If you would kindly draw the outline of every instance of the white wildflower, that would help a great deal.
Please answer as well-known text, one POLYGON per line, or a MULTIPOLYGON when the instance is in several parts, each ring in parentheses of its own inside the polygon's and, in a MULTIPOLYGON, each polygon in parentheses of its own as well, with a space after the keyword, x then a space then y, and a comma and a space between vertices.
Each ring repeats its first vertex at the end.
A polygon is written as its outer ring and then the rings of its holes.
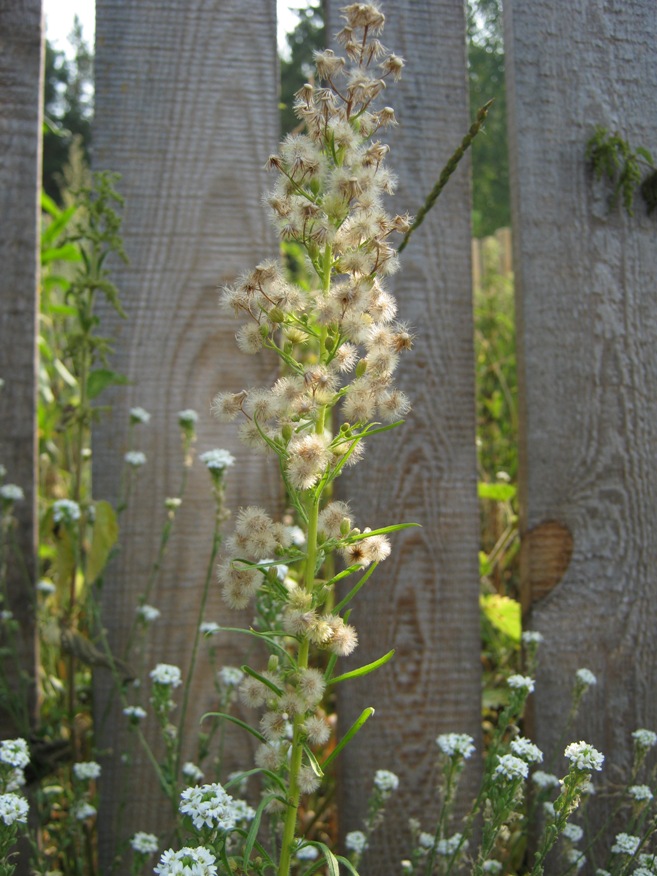
POLYGON ((437 854, 445 856, 453 856, 458 850, 463 851, 467 850, 468 845, 468 841, 462 841, 462 833, 454 833, 451 837, 439 840, 436 849, 437 854))
POLYGON ((487 873, 492 874, 492 876, 497 876, 502 870, 503 866, 501 862, 494 859, 489 859, 483 862, 482 869, 487 873))
POLYGON ((165 500, 165 507, 170 511, 175 511, 180 507, 182 503, 182 499, 178 497, 167 497, 165 500))
POLYGON ((90 761, 88 762, 78 762, 73 765, 73 772, 76 779, 83 781, 95 780, 101 775, 101 767, 96 761, 90 761))
POLYGON ((427 850, 432 849, 434 845, 435 840, 435 836, 432 834, 424 831, 419 833, 418 840, 418 844, 420 848, 427 850))
POLYGON ((158 851, 158 838, 153 834, 141 831, 139 831, 133 835, 130 841, 131 848, 136 852, 143 854, 151 854, 158 851))
POLYGON ((178 851, 170 849, 163 853, 158 864, 153 870, 159 876, 217 876, 216 858, 210 851, 202 847, 184 847, 178 851))
POLYGON ((537 786, 542 790, 559 787, 560 781, 556 775, 539 770, 537 770, 532 774, 532 779, 537 786))
POLYGON ((244 673, 240 668, 231 666, 224 666, 219 670, 218 675, 219 681, 226 687, 237 687, 242 681, 244 677, 244 673))
POLYGON ((306 540, 306 536, 303 530, 298 525, 286 526, 286 532, 292 544, 298 547, 304 547, 306 540))
POLYGON ((123 714, 129 718, 135 723, 137 723, 141 720, 145 718, 147 715, 146 711, 140 706, 128 706, 123 709, 123 714))
POLYGON ((567 823, 564 827, 562 833, 565 838, 572 843, 577 843, 582 839, 584 832, 581 826, 571 823, 567 823))
POLYGON ((192 409, 185 409, 178 412, 178 421, 180 426, 184 428, 190 428, 195 426, 198 420, 198 413, 192 409))
POLYGON ((381 769, 376 771, 374 778, 374 784, 377 789, 384 793, 390 793, 398 789, 399 783, 399 779, 397 775, 390 771, 381 769))
POLYGON ((366 835, 360 830, 348 832, 345 838, 345 846, 348 850, 360 855, 364 852, 368 845, 366 835))
POLYGON ((525 690, 529 693, 533 693, 535 686, 535 681, 530 677, 519 674, 513 674, 508 678, 507 683, 512 689, 525 690))
POLYGON ((529 763, 541 763, 543 760, 543 753, 538 747, 528 739, 524 737, 518 737, 511 741, 510 746, 512 753, 529 763))
POLYGON ((136 406, 138 407, 132 407, 129 412, 131 422, 135 424, 142 423, 140 424, 145 424, 149 422, 151 416, 149 412, 142 407, 136 406))
POLYGON ((29 807, 28 802, 22 797, 13 793, 0 794, 0 818, 4 824, 8 826, 17 822, 22 823, 26 823, 29 807))
POLYGON ((593 686, 597 684, 597 679, 593 672, 586 668, 580 668, 575 673, 578 684, 583 687, 586 688, 593 686))
POLYGON ((554 805, 551 801, 545 801, 543 804, 543 810, 546 816, 550 819, 554 819, 556 816, 554 805))
POLYGON ((214 449, 205 452, 200 455, 199 459, 205 464, 207 468, 213 471, 223 471, 235 464, 235 459, 229 451, 222 449, 214 449))
POLYGON ((58 523, 63 522, 70 523, 78 521, 80 517, 80 507, 78 503, 74 501, 66 499, 62 499, 54 502, 53 507, 53 522, 58 523))
POLYGON ((653 873, 657 873, 657 855, 650 853, 640 853, 639 856, 639 862, 640 866, 648 869, 653 873))
POLYGON ((220 625, 215 622, 211 621, 204 621, 199 626, 199 632, 203 635, 209 636, 214 634, 220 631, 220 625))
POLYGON ((97 811, 95 807, 85 801, 79 801, 71 807, 71 812, 75 819, 79 821, 84 821, 97 815, 97 811))
POLYGON ((467 759, 471 757, 475 750, 474 741, 472 737, 467 734, 449 733, 439 735, 436 740, 437 745, 443 753, 449 757, 457 757, 467 759))
POLYGON ((187 781, 191 784, 196 784, 202 780, 204 776, 203 772, 197 765, 190 761, 184 763, 181 769, 182 774, 187 781))
POLYGON ((181 795, 180 812, 190 816, 195 827, 199 831, 203 826, 224 832, 232 830, 238 822, 249 818, 252 810, 241 801, 235 801, 218 782, 185 789, 181 795))
POLYGON ((125 452, 124 456, 124 460, 126 464, 133 468, 141 468, 146 462, 146 456, 144 452, 136 450, 125 452))
POLYGON ((583 741, 569 744, 564 751, 564 755, 579 770, 592 770, 601 771, 604 760, 604 756, 591 745, 583 741))
POLYGON ((20 486, 13 484, 5 484, 0 487, 0 497, 7 502, 15 502, 24 500, 24 492, 20 486))
POLYGON ((150 677, 154 683, 165 686, 177 687, 182 684, 181 671, 177 666, 169 664, 159 663, 150 673, 150 677))
POLYGON ((651 730, 645 729, 638 729, 631 734, 636 748, 646 750, 654 747, 657 743, 657 733, 651 730))
POLYGON ((544 640, 544 636, 540 632, 536 631, 527 630, 522 632, 522 640, 523 644, 527 645, 536 644, 541 644, 544 640))
POLYGON ((506 754, 499 757, 498 764, 495 769, 494 773, 494 777, 498 777, 512 781, 522 778, 523 779, 528 776, 528 767, 527 763, 514 755, 510 754, 506 754))
POLYGON ((144 604, 137 607, 136 611, 141 620, 147 623, 153 622, 159 618, 161 614, 160 610, 153 606, 146 604, 144 604))
POLYGON ((311 845, 305 844, 307 845, 301 845, 295 849, 294 853, 297 859, 301 861, 309 861, 316 860, 319 854, 317 848, 311 845))
POLYGON ((570 867, 574 867, 577 872, 586 864, 586 858, 584 854, 580 849, 570 848, 566 853, 566 859, 570 867))
POLYGON ((619 854, 634 855, 637 851, 641 843, 641 838, 637 836, 622 832, 616 835, 614 843, 611 848, 611 852, 619 854))
POLYGON ((3 740, 0 744, 0 762, 7 764, 10 766, 22 769, 28 765, 30 760, 30 756, 28 744, 24 738, 17 738, 15 739, 3 740))
POLYGON ((50 581, 46 579, 40 579, 36 586, 37 591, 46 597, 52 595, 56 592, 56 588, 54 584, 50 581))
POLYGON ((628 788, 628 794, 637 802, 646 802, 653 799, 653 794, 649 786, 645 785, 633 785, 628 788))

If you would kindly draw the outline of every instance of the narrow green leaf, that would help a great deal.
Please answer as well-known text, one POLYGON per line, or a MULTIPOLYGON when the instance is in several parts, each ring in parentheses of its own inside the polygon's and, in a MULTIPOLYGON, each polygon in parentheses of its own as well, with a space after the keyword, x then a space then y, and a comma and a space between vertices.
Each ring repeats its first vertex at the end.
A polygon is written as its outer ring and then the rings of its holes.
POLYGON ((97 369, 90 372, 87 382, 87 394, 90 399, 94 399, 105 389, 111 385, 125 385, 129 383, 128 378, 124 375, 120 374, 109 369, 97 369))
POLYGON ((69 387, 73 388, 77 387, 78 383, 76 378, 68 369, 60 359, 56 358, 53 363, 55 369, 61 378, 69 387))
POLYGON ((281 777, 266 769, 260 768, 256 768, 243 772, 241 772, 225 783, 224 787, 228 790, 233 786, 238 784, 243 780, 253 775, 257 775, 261 774, 266 776, 281 789, 282 793, 285 794, 287 790, 286 786, 281 777))
POLYGON ((251 668, 247 665, 242 665, 241 670, 246 674, 262 683, 274 692, 278 697, 282 696, 283 692, 277 685, 251 668))
POLYGON ((378 566, 378 563, 372 563, 367 570, 352 589, 333 609, 334 613, 338 613, 354 598, 370 577, 378 566))
POLYGON ((339 862, 354 876, 359 876, 358 872, 350 861, 346 858, 342 856, 338 855, 336 857, 339 862))
POLYGON ((333 852, 329 849, 327 845, 321 842, 316 842, 315 845, 321 852, 326 862, 328 876, 339 876, 339 866, 338 861, 333 852))
POLYGON ((351 537, 345 543, 351 543, 365 539, 375 535, 384 534, 409 528, 416 527, 421 527, 421 524, 411 522, 409 523, 396 524, 361 533, 351 537))
POLYGON ((80 262, 81 258, 78 248, 72 243, 68 243, 61 246, 46 249, 41 252, 41 263, 44 265, 54 261, 80 262))
POLYGON ((54 218, 61 214, 61 210, 54 200, 43 190, 41 192, 41 197, 40 201, 42 209, 54 218))
POLYGON ((271 801, 272 797, 269 795, 264 796, 257 809, 249 830, 244 847, 243 866, 244 871, 248 873, 249 867, 249 862, 254 845, 256 841, 262 818, 265 808, 271 801))
POLYGON ((201 718, 202 721, 209 717, 217 717, 225 719, 235 724, 248 732, 261 742, 262 744, 266 744, 267 741, 265 737, 248 724, 233 716, 227 713, 217 712, 206 712, 201 718))
POLYGON ((308 758, 309 763, 315 775, 319 778, 323 778, 324 773, 315 755, 309 747, 305 744, 303 744, 303 748, 305 753, 308 758))
POLYGON ((230 632, 249 635, 262 641, 273 647, 281 656, 285 658, 296 668, 296 664, 291 654, 268 634, 262 633, 252 629, 219 627, 217 631, 226 632, 230 632))
POLYGON ((354 723, 321 765, 323 770, 326 771, 327 766, 331 763, 358 732, 366 722, 375 712, 374 708, 368 707, 363 711, 359 717, 354 723))
POLYGON ((374 671, 391 660, 396 650, 393 649, 379 659, 361 667, 330 679, 328 684, 335 684, 350 679, 364 676, 374 671))

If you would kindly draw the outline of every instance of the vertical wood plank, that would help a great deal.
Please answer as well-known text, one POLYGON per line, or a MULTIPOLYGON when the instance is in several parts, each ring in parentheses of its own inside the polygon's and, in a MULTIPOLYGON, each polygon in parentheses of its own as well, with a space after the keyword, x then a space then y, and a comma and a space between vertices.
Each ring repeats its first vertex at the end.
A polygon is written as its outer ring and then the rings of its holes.
MULTIPOLYGON (((35 679, 36 646, 34 609, 36 565, 36 510, 38 489, 36 459, 36 343, 38 311, 40 186, 41 182, 42 66, 42 12, 40 0, 29 0, 20 4, 0 0, 0 198, 0 301, 0 377, 5 381, 0 393, 0 463, 6 470, 4 481, 22 487, 25 499, 14 506, 19 525, 14 534, 18 549, 26 561, 23 569, 13 550, 8 553, 8 602, 2 606, 12 611, 20 626, 18 664, 35 679)), ((4 736, 27 731, 27 727, 17 727, 4 713, 0 718, 0 729, 4 736)), ((36 699, 31 691, 24 716, 31 718, 36 699)))
MULTIPOLYGON (((350 665, 362 665, 395 647, 395 660, 373 675, 340 688, 339 717, 344 731, 367 704, 376 707, 376 714, 346 750, 342 761, 341 824, 343 831, 360 829, 376 768, 391 769, 401 777, 400 791, 390 801, 384 829, 379 831, 363 865, 371 872, 395 872, 409 851, 408 818, 420 818, 424 830, 435 828, 436 735, 441 732, 468 732, 478 739, 480 724, 480 654, 477 562, 479 538, 476 492, 474 369, 471 285, 470 192, 468 161, 463 162, 438 203, 401 256, 402 266, 393 283, 401 320, 408 320, 417 335, 414 350, 403 359, 398 382, 414 403, 404 427, 369 441, 364 461, 342 480, 343 499, 349 496, 358 526, 376 526, 413 520, 423 527, 392 536, 393 553, 359 597, 352 617, 361 641, 350 665)), ((388 18, 382 42, 407 60, 400 84, 391 86, 386 99, 395 107, 400 126, 391 134, 389 165, 400 178, 393 211, 415 213, 468 128, 464 6, 454 0, 402 1, 382 6, 388 18)), ((340 28, 339 2, 329 4, 329 36, 340 28)), ((465 794, 472 796, 476 769, 464 774, 465 794)))
POLYGON ((654 401, 657 396, 657 253, 654 221, 638 203, 633 219, 617 209, 609 213, 606 188, 595 184, 584 163, 585 144, 598 124, 656 152, 657 70, 654 61, 657 27, 654 2, 576 0, 565 10, 561 3, 509 0, 505 7, 512 170, 513 220, 521 400, 521 489, 524 598, 528 624, 546 635, 535 698, 535 731, 538 743, 549 752, 557 742, 568 707, 574 671, 584 664, 599 678, 571 735, 595 744, 607 757, 606 777, 612 778, 611 765, 627 767, 631 756, 630 733, 639 726, 656 727, 654 632, 657 615, 654 571, 657 554, 657 472, 654 461, 657 433, 654 401))
MULTIPOLYGON (((235 428, 218 426, 208 413, 213 394, 271 382, 273 364, 260 357, 253 362, 235 352, 233 319, 218 309, 218 287, 277 251, 260 199, 267 186, 262 166, 277 142, 277 69, 274 0, 144 2, 129 4, 115 0, 99 0, 97 14, 96 97, 94 165, 122 173, 121 189, 127 200, 124 229, 130 267, 117 267, 115 275, 129 319, 124 323, 105 313, 104 330, 116 337, 114 362, 134 383, 115 395, 113 416, 102 421, 94 440, 94 493, 116 498, 121 459, 127 448, 128 407, 140 404, 152 413, 151 424, 140 427, 138 447, 148 454, 138 491, 122 521, 122 553, 104 587, 104 623, 115 651, 121 653, 148 570, 156 552, 166 496, 175 496, 180 474, 177 411, 192 407, 200 413, 198 451, 225 446, 238 460, 229 475, 229 506, 260 503, 275 513, 279 497, 275 467, 238 444, 235 428)), ((145 659, 146 670, 161 661, 187 667, 211 542, 213 514, 209 475, 198 461, 193 467, 177 530, 168 550, 160 586, 152 600, 163 613, 150 634, 145 659)), ((100 741, 112 751, 103 779, 106 819, 127 790, 124 833, 140 829, 162 831, 169 819, 149 767, 138 754, 128 773, 118 768, 118 759, 126 742, 125 719, 115 708, 100 741)), ((188 728, 193 746, 200 715, 217 707, 209 665, 205 659, 192 692, 188 728)), ((205 618, 231 626, 236 620, 221 603, 213 571, 211 595, 205 618)), ((244 642, 223 637, 217 644, 221 661, 235 666, 244 660, 244 642)), ((101 853, 106 862, 117 847, 116 825, 101 837, 101 853)), ((109 680, 98 679, 99 716, 108 696, 109 680)), ((184 757, 195 760, 195 749, 189 746, 184 757)), ((242 767, 251 758, 242 749, 242 767)))

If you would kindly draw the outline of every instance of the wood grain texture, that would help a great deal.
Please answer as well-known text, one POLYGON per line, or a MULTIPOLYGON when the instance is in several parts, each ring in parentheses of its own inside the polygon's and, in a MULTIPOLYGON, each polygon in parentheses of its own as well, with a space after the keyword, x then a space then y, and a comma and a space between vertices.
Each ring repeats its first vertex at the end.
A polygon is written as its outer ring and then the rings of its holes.
MULTIPOLYGON (((36 654, 33 586, 36 575, 36 511, 37 489, 36 444, 36 348, 39 270, 39 199, 41 175, 41 96, 42 16, 40 0, 18 3, 0 0, 0 211, 2 230, 0 234, 0 377, 5 381, 0 393, 0 463, 7 470, 4 482, 17 484, 23 489, 25 500, 14 505, 19 527, 15 531, 17 546, 25 558, 26 570, 21 568, 12 551, 8 558, 8 606, 21 626, 19 663, 34 678, 36 654)), ((7 715, 0 715, 0 729, 5 736, 27 731, 8 723, 7 715)), ((29 713, 36 702, 30 696, 29 713)))
MULTIPOLYGON (((410 321, 416 333, 415 349, 404 357, 397 377, 414 404, 404 427, 370 440, 363 462, 340 481, 343 498, 350 498, 357 526, 375 526, 413 520, 423 527, 392 536, 393 552, 355 603, 353 618, 361 642, 349 666, 362 665, 395 647, 395 659, 376 674, 338 689, 341 727, 345 730, 366 705, 375 706, 376 714, 346 750, 342 760, 341 825, 344 832, 360 828, 376 768, 393 769, 401 778, 400 792, 390 801, 384 829, 378 831, 363 863, 366 873, 399 873, 399 861, 409 853, 408 818, 420 818, 424 830, 435 828, 436 735, 441 732, 468 732, 478 739, 480 724, 480 655, 477 557, 479 540, 476 489, 469 168, 466 159, 401 257, 402 268, 393 280, 401 319, 410 321)), ((407 60, 403 80, 386 92, 386 101, 394 106, 400 125, 391 135, 389 165, 401 180, 393 211, 416 213, 468 126, 463 3, 457 2, 409 2, 383 4, 388 18, 382 42, 407 60)), ((339 2, 330 4, 330 35, 339 30, 339 2)), ((475 767, 463 776, 466 795, 474 796, 475 767)))
MULTIPOLYGON (((277 142, 277 72, 274 3, 251 0, 232 2, 189 0, 128 4, 114 0, 99 0, 97 12, 96 97, 94 166, 122 173, 121 191, 126 195, 125 240, 131 264, 114 272, 129 319, 124 323, 105 313, 102 329, 116 337, 114 362, 134 383, 114 395, 114 414, 102 422, 94 438, 94 488, 97 496, 116 498, 122 457, 127 448, 128 407, 141 404, 153 414, 149 425, 139 427, 137 446, 148 454, 138 491, 122 521, 122 552, 104 587, 104 622, 114 649, 120 654, 157 545, 164 516, 164 497, 176 495, 181 470, 177 411, 192 407, 200 413, 197 452, 223 446, 234 453, 238 464, 229 475, 228 501, 231 508, 258 502, 276 513, 279 499, 276 467, 237 444, 236 429, 215 424, 208 411, 214 393, 270 383, 276 365, 262 357, 251 361, 235 350, 235 322, 217 307, 219 287, 277 250, 260 201, 267 184, 262 167, 277 142)), ((187 667, 211 542, 213 506, 208 472, 197 462, 192 469, 189 485, 158 588, 151 600, 163 612, 149 636, 144 665, 147 671, 159 661, 187 667)), ((104 819, 127 791, 127 805, 120 830, 115 824, 101 836, 101 855, 106 862, 117 847, 117 833, 165 829, 170 817, 148 766, 138 752, 129 770, 119 769, 118 758, 126 744, 125 719, 114 709, 100 740, 110 748, 103 780, 104 819)), ((188 726, 194 740, 200 714, 217 707, 207 655, 192 693, 188 726)), ((238 666, 245 658, 245 641, 224 637, 217 643, 220 662, 238 666)), ((229 625, 238 620, 222 606, 214 577, 205 619, 229 625)), ((229 740, 236 743, 226 769, 235 769, 235 755, 250 762, 243 734, 229 730, 229 740)), ((99 677, 96 685, 99 716, 108 696, 108 680, 99 677)), ((196 759, 194 746, 186 748, 185 759, 196 759)))
MULTIPOLYGON (((565 9, 559 2, 511 2, 505 5, 509 99, 521 410, 521 499, 523 532, 553 520, 572 534, 572 557, 559 583, 531 609, 526 623, 546 636, 535 699, 535 730, 540 746, 550 752, 557 740, 567 711, 574 670, 585 665, 597 675, 599 685, 590 692, 571 737, 589 740, 607 756, 606 778, 615 777, 610 764, 627 768, 631 754, 630 734, 636 727, 657 727, 654 631, 657 614, 655 567, 657 556, 657 421, 653 404, 657 395, 657 254, 655 222, 638 203, 634 218, 607 209, 608 188, 595 185, 584 163, 585 144, 599 124, 654 152, 657 148, 654 123, 657 112, 657 18, 653 1, 576 0, 565 9)), ((523 581, 531 603, 537 581, 531 574, 523 581)))

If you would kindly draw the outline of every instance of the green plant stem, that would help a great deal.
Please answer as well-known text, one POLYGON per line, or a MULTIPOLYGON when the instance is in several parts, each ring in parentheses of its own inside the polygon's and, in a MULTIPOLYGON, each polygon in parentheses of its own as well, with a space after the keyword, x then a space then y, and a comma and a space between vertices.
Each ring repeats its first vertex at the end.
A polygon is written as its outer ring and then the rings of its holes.
MULTIPOLYGON (((303 757, 303 749, 301 737, 302 716, 296 715, 293 722, 293 735, 289 773, 287 809, 285 817, 278 872, 278 876, 289 876, 292 852, 296 828, 300 794, 298 779, 303 757)), ((306 591, 312 592, 315 580, 315 568, 317 557, 317 541, 319 506, 319 496, 312 499, 308 514, 308 530, 307 543, 308 547, 304 583, 306 591)), ((303 638, 299 644, 297 663, 300 672, 308 667, 309 647, 308 638, 303 638)))
POLYGON ((425 202, 419 210, 411 227, 406 233, 397 251, 402 252, 406 246, 412 234, 422 223, 427 214, 432 208, 453 173, 477 134, 478 134, 487 116, 494 99, 491 99, 479 109, 474 122, 456 150, 449 159, 443 168, 436 184, 429 194, 425 202))
POLYGON ((200 604, 191 656, 184 684, 183 699, 178 729, 176 755, 175 759, 174 780, 178 775, 182 753, 182 746, 184 731, 184 726, 188 708, 193 677, 197 660, 199 643, 201 635, 200 626, 203 619, 215 562, 221 541, 220 529, 222 505, 220 499, 218 499, 213 536, 212 549, 206 573, 200 604))

